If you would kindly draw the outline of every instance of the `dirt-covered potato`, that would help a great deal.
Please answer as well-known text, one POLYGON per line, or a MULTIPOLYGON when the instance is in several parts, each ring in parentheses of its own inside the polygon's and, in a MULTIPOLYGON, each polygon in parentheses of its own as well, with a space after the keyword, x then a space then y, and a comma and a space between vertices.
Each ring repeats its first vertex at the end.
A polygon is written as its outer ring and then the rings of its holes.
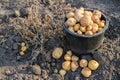
POLYGON ((87 67, 88 63, 89 62, 85 59, 81 59, 79 65, 80 63, 80 67, 87 67))
POLYGON ((93 13, 93 15, 97 16, 99 19, 101 18, 102 14, 99 10, 94 10, 93 13))
POLYGON ((78 31, 80 28, 80 24, 78 23, 79 24, 75 24, 74 29, 74 31, 78 31))
POLYGON ((76 61, 76 63, 79 59, 79 57, 78 57, 74 55, 73 55, 71 60, 74 61, 76 61))
POLYGON ((90 77, 92 73, 92 72, 89 68, 85 67, 81 70, 81 74, 85 77, 90 77))
POLYGON ((98 26, 95 22, 92 26, 92 32, 95 33, 97 32, 99 27, 98 26))
POLYGON ((66 22, 66 26, 71 27, 72 27, 76 24, 76 20, 73 18, 68 18, 66 22))
POLYGON ((96 70, 99 66, 99 63, 95 60, 90 60, 88 64, 88 68, 92 70, 96 70))
POLYGON ((74 12, 70 12, 66 14, 66 17, 69 18, 74 18, 75 16, 74 12))
POLYGON ((65 54, 64 58, 66 61, 70 61, 71 59, 71 55, 67 54, 65 54))
POLYGON ((71 63, 71 71, 76 71, 79 66, 77 62, 78 61, 74 61, 72 62, 71 63))
POLYGON ((71 62, 69 61, 65 61, 62 63, 62 67, 65 71, 69 71, 70 69, 71 62))
POLYGON ((65 70, 61 69, 59 72, 59 73, 61 76, 65 76, 66 72, 65 70))
POLYGON ((85 16, 81 18, 80 22, 81 26, 89 26, 91 23, 91 17, 89 16, 85 16))
POLYGON ((63 49, 59 47, 57 47, 57 49, 56 47, 52 53, 52 57, 56 59, 62 58, 61 57, 63 53, 63 49))

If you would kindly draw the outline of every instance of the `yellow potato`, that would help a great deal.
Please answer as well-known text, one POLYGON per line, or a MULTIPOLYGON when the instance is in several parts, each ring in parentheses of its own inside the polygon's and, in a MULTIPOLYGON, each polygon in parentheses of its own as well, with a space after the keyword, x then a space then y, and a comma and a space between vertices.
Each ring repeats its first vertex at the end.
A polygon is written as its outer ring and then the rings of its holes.
POLYGON ((81 74, 85 77, 90 77, 92 73, 92 71, 88 68, 86 67, 81 70, 81 74))
POLYGON ((77 13, 76 12, 75 17, 76 21, 79 22, 80 22, 81 18, 85 15, 77 13))
POLYGON ((103 28, 98 28, 98 32, 100 32, 102 29, 103 28))
POLYGON ((72 12, 68 12, 70 13, 66 14, 66 17, 68 18, 72 18, 76 15, 72 12))
POLYGON ((71 59, 71 55, 67 54, 65 54, 64 58, 66 61, 70 61, 71 59))
POLYGON ((92 32, 95 33, 98 31, 98 26, 95 22, 92 26, 92 32))
POLYGON ((87 16, 93 17, 92 16, 92 12, 90 11, 84 11, 84 15, 87 16))
POLYGON ((88 31, 92 30, 92 26, 90 25, 85 29, 88 31))
POLYGON ((26 46, 22 46, 21 48, 21 52, 22 50, 23 52, 27 50, 27 47, 26 46))
POLYGON ((71 71, 76 71, 79 66, 77 62, 76 61, 72 61, 74 62, 71 62, 71 71))
POLYGON ((75 31, 74 32, 74 27, 69 27, 68 29, 72 32, 74 33, 75 31))
POLYGON ((86 27, 82 27, 81 25, 80 30, 82 32, 86 32, 86 27))
POLYGON ((102 28, 106 25, 105 24, 104 22, 101 22, 97 25, 100 25, 98 26, 102 28))
POLYGON ((23 42, 22 41, 21 46, 25 46, 25 43, 23 42))
POLYGON ((89 16, 85 16, 81 18, 80 22, 81 26, 89 26, 91 23, 91 17, 89 16))
POLYGON ((71 60, 74 61, 78 61, 79 59, 79 57, 78 57, 74 55, 73 55, 71 60))
POLYGON ((22 50, 20 53, 21 56, 24 56, 25 54, 22 50))
POLYGON ((67 22, 66 20, 66 25, 67 27, 71 27, 75 25, 76 24, 76 20, 73 18, 68 18, 67 22))
POLYGON ((62 77, 63 76, 66 74, 66 71, 62 69, 59 71, 59 73, 62 77))
POLYGON ((101 18, 102 14, 99 10, 94 10, 93 13, 93 15, 97 16, 99 19, 101 18))
POLYGON ((86 31, 85 34, 88 35, 93 35, 93 32, 91 31, 86 31))
POLYGON ((65 61, 62 63, 62 67, 65 71, 69 71, 70 69, 71 62, 69 61, 65 61))
POLYGON ((75 14, 83 14, 84 12, 84 8, 81 7, 81 8, 75 10, 75 14))
POLYGON ((67 54, 71 56, 72 56, 72 52, 73 51, 69 50, 65 53, 67 54))
POLYGON ((62 58, 61 57, 63 53, 63 49, 59 47, 57 47, 57 49, 56 47, 52 53, 52 57, 56 59, 62 58))
POLYGON ((83 31, 78 30, 77 33, 78 34, 80 34, 81 36, 82 32, 83 31))
POLYGON ((98 16, 93 15, 92 18, 93 22, 98 23, 100 22, 100 20, 98 16))
POLYGON ((80 67, 83 67, 81 68, 86 67, 87 67, 88 63, 89 62, 85 59, 81 59, 80 62, 80 67))
POLYGON ((99 66, 99 63, 98 62, 94 60, 90 60, 88 64, 88 68, 92 70, 96 70, 99 66))
POLYGON ((74 26, 74 31, 78 31, 80 28, 80 24, 79 23, 74 26))

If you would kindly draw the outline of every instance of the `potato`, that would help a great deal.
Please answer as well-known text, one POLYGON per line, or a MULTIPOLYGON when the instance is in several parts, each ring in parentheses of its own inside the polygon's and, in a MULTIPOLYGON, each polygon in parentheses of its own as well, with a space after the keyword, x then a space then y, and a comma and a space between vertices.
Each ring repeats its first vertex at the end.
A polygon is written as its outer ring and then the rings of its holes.
POLYGON ((76 71, 79 66, 77 62, 76 61, 72 61, 74 62, 71 62, 71 71, 76 71))
POLYGON ((73 55, 71 60, 74 61, 78 61, 79 59, 79 57, 78 57, 74 55, 73 55))
POLYGON ((99 63, 95 60, 90 60, 88 64, 88 68, 92 70, 96 70, 99 66, 99 63))
POLYGON ((92 26, 90 25, 85 29, 88 31, 92 30, 92 26))
POLYGON ((73 27, 69 27, 68 29, 72 32, 74 33, 75 32, 73 27))
POLYGON ((71 56, 72 56, 72 52, 73 51, 69 50, 65 53, 67 54, 71 56))
POLYGON ((99 19, 101 18, 102 14, 99 10, 94 10, 93 13, 93 15, 97 16, 99 19))
POLYGON ((101 22, 97 25, 100 25, 98 26, 102 28, 106 25, 105 24, 104 22, 101 22))
POLYGON ((81 8, 75 10, 75 14, 83 14, 84 12, 84 8, 81 7, 81 8))
POLYGON ((61 76, 65 76, 66 72, 65 70, 61 69, 59 72, 59 73, 61 76))
POLYGON ((21 52, 22 50, 23 52, 27 50, 27 47, 26 46, 22 46, 21 48, 21 52))
POLYGON ((62 63, 62 67, 65 71, 69 71, 70 69, 71 62, 69 61, 65 61, 62 63))
POLYGON ((86 27, 82 27, 81 25, 80 30, 82 32, 86 32, 86 27))
POLYGON ((78 31, 80 28, 80 24, 79 23, 74 26, 74 31, 78 31))
POLYGON ((98 26, 95 22, 92 26, 92 32, 95 33, 98 31, 98 26))
POLYGON ((92 16, 92 12, 90 11, 84 11, 84 15, 87 16, 93 17, 92 16))
POLYGON ((71 59, 71 55, 67 54, 64 56, 64 58, 66 61, 70 61, 71 59))
POLYGON ((102 29, 103 28, 98 28, 98 32, 100 32, 102 29))
POLYGON ((85 15, 77 13, 76 12, 75 17, 76 21, 79 22, 80 22, 81 18, 85 15))
POLYGON ((77 34, 81 35, 82 33, 83 32, 79 30, 78 29, 77 34))
POLYGON ((66 22, 66 26, 71 27, 75 25, 76 24, 76 20, 73 18, 68 18, 66 22))
POLYGON ((23 42, 22 41, 21 46, 25 46, 25 43, 23 42))
POLYGON ((66 14, 66 17, 68 18, 72 18, 76 15, 72 12, 68 12, 70 13, 66 14))
POLYGON ((93 35, 93 32, 91 31, 86 31, 85 34, 88 35, 93 35))
POLYGON ((98 16, 93 15, 92 18, 93 22, 98 23, 100 22, 100 20, 98 16))
POLYGON ((19 10, 15 10, 15 16, 19 17, 20 15, 20 11, 19 10))
POLYGON ((20 53, 21 56, 24 56, 25 54, 22 50, 20 53))
POLYGON ((91 77, 89 76, 93 73, 92 72, 89 68, 86 67, 81 70, 81 74, 85 77, 91 77))
POLYGON ((85 16, 81 18, 80 22, 81 26, 89 26, 91 24, 91 20, 92 20, 90 16, 85 16))
POLYGON ((63 53, 63 49, 59 47, 57 47, 57 49, 56 47, 52 53, 52 57, 56 59, 62 58, 61 57, 63 53))
POLYGON ((80 63, 80 67, 83 67, 81 68, 86 67, 87 67, 88 63, 89 62, 85 59, 81 59, 79 65, 80 63))

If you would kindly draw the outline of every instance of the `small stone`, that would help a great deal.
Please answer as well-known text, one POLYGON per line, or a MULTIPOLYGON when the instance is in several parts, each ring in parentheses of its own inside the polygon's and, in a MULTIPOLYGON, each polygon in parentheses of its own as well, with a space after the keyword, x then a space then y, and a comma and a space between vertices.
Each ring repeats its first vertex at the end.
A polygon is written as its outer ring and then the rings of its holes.
POLYGON ((33 65, 32 68, 32 72, 37 75, 40 75, 41 73, 41 69, 39 65, 33 65))
POLYGON ((58 73, 58 70, 56 69, 55 68, 54 73, 58 73))
POLYGON ((20 16, 20 14, 19 10, 15 10, 15 16, 18 17, 20 16))

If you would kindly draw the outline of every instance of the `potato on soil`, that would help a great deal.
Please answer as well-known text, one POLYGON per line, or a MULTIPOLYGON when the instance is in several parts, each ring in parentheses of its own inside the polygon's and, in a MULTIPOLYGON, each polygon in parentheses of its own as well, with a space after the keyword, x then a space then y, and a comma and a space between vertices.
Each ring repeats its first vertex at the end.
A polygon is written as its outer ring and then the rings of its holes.
POLYGON ((66 17, 68 18, 72 18, 76 15, 72 12, 70 12, 66 14, 66 17))
POLYGON ((88 64, 88 68, 92 70, 96 70, 99 66, 99 63, 95 60, 90 60, 88 64))
POLYGON ((69 27, 71 27, 75 25, 76 24, 76 20, 73 18, 68 18, 66 22, 66 26, 69 27))
POLYGON ((71 59, 71 55, 67 54, 65 54, 64 58, 66 61, 70 61, 71 59))
POLYGON ((73 51, 69 50, 65 53, 67 54, 71 56, 72 56, 72 52, 73 51))
POLYGON ((22 41, 21 46, 25 46, 25 43, 23 42, 22 41))
POLYGON ((89 62, 85 59, 81 59, 80 62, 80 67, 87 67, 88 63, 89 62))
POLYGON ((90 77, 92 73, 92 72, 89 68, 85 67, 81 70, 81 74, 85 77, 90 77))
POLYGON ((20 51, 20 55, 23 56, 26 54, 22 51, 20 51))
POLYGON ((65 70, 61 69, 59 72, 59 73, 61 76, 65 76, 66 72, 65 70))
POLYGON ((56 59, 62 58, 61 57, 63 53, 63 49, 59 47, 57 47, 57 49, 56 47, 52 53, 52 57, 56 59))
POLYGON ((65 71, 69 71, 70 69, 71 62, 69 61, 65 61, 62 63, 62 67, 65 71))
POLYGON ((27 47, 26 46, 22 46, 21 48, 21 52, 22 50, 23 52, 27 50, 27 47))
POLYGON ((78 61, 79 59, 79 57, 78 57, 74 55, 73 55, 71 60, 74 61, 78 61))
POLYGON ((72 62, 71 63, 71 71, 76 71, 79 66, 77 62, 78 61, 74 61, 72 62))

